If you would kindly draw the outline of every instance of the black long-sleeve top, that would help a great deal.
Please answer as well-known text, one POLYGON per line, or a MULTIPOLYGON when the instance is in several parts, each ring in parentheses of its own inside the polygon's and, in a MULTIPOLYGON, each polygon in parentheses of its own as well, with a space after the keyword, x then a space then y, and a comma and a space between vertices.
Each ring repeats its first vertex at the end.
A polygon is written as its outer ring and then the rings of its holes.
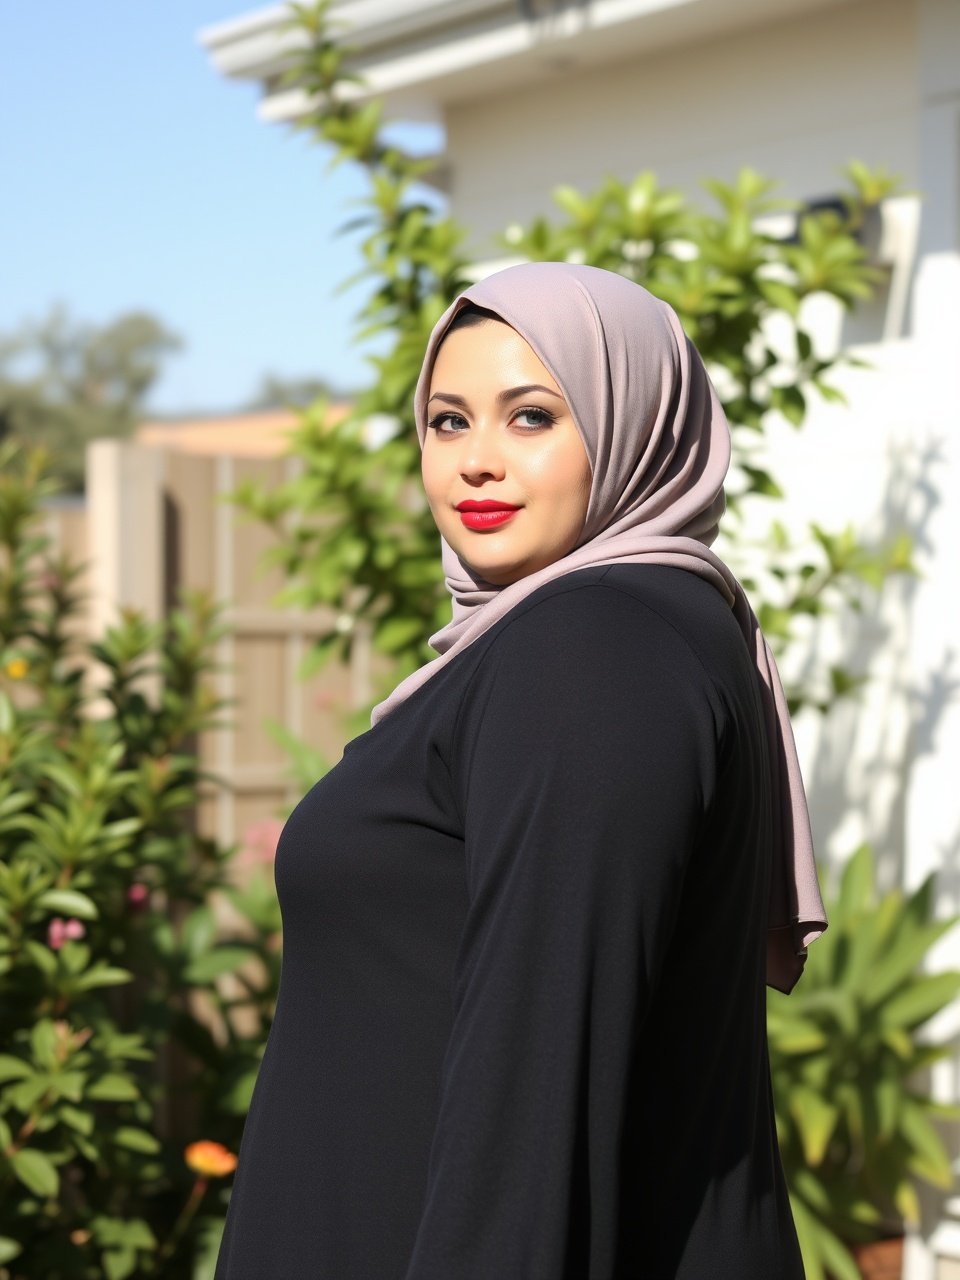
POLYGON ((737 624, 716 590, 693 575, 672 567, 629 565, 578 570, 533 592, 376 726, 349 744, 340 763, 300 801, 283 828, 275 864, 285 943, 278 1004, 246 1126, 215 1280, 804 1280, 776 1141, 766 1040, 764 969, 771 815, 757 677, 737 624))

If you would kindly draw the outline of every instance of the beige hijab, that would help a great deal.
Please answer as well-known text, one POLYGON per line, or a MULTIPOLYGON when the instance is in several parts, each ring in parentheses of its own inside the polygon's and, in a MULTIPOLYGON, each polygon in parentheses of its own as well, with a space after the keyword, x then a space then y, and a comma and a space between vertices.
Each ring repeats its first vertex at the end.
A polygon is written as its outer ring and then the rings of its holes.
POLYGON ((828 926, 818 884, 807 805, 784 694, 775 661, 739 582, 710 548, 725 506, 723 483, 731 456, 728 424, 702 362, 670 307, 624 277, 597 268, 543 261, 507 268, 466 289, 443 314, 431 333, 415 395, 415 415, 421 446, 425 437, 430 380, 438 347, 452 319, 468 302, 495 312, 525 339, 561 387, 592 464, 592 484, 584 530, 576 548, 563 558, 508 586, 496 587, 475 576, 444 540, 442 550, 447 586, 453 600, 453 620, 429 641, 441 656, 404 680, 372 713, 377 723, 540 585, 586 566, 619 563, 675 565, 708 580, 731 606, 756 665, 766 718, 774 817, 766 977, 769 985, 788 993, 801 975, 809 944, 828 926))

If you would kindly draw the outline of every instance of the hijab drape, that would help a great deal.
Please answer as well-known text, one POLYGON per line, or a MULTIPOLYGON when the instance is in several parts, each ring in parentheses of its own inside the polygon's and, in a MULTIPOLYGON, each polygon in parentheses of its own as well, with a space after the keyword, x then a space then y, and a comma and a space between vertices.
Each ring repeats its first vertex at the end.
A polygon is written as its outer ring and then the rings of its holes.
POLYGON ((583 532, 577 546, 566 556, 508 586, 497 587, 476 576, 444 540, 441 555, 453 606, 452 620, 429 641, 440 656, 407 678, 372 712, 378 722, 534 590, 557 577, 588 566, 619 563, 674 565, 706 579, 730 604, 755 663, 764 708, 773 810, 766 981, 788 993, 801 975, 809 944, 823 932, 827 923, 818 884, 807 805, 786 703, 775 661, 739 582, 711 549, 725 505, 723 484, 730 460, 730 435, 725 416, 699 355, 668 305, 620 275, 596 268, 563 263, 541 262, 509 267, 465 289, 443 314, 431 333, 415 394, 415 416, 421 446, 425 438, 430 381, 438 347, 455 314, 470 302, 497 314, 526 340, 560 387, 583 441, 592 467, 592 484, 583 532))

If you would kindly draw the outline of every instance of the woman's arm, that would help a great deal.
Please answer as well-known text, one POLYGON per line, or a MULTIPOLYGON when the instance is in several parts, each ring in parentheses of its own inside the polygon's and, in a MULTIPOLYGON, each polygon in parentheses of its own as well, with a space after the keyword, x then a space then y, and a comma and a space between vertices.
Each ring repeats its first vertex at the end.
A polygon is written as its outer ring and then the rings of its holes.
POLYGON ((405 1280, 547 1280, 607 1273, 616 1238, 619 1143, 634 1047, 674 928, 687 864, 713 790, 718 703, 703 667, 675 629, 627 593, 595 584, 551 596, 511 620, 485 655, 461 710, 454 770, 463 805, 469 909, 456 963, 454 1022, 445 1058, 423 1215, 405 1280))

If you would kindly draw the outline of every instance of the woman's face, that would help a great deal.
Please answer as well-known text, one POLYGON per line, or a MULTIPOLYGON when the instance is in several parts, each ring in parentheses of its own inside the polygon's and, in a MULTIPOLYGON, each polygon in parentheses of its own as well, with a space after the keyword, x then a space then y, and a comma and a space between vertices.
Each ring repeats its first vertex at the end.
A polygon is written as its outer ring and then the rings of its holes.
POLYGON ((452 332, 442 342, 432 372, 422 464, 425 491, 437 526, 449 545, 478 576, 497 586, 508 585, 558 560, 574 548, 583 529, 591 485, 591 469, 585 448, 559 387, 526 341, 506 323, 490 320, 452 332))

